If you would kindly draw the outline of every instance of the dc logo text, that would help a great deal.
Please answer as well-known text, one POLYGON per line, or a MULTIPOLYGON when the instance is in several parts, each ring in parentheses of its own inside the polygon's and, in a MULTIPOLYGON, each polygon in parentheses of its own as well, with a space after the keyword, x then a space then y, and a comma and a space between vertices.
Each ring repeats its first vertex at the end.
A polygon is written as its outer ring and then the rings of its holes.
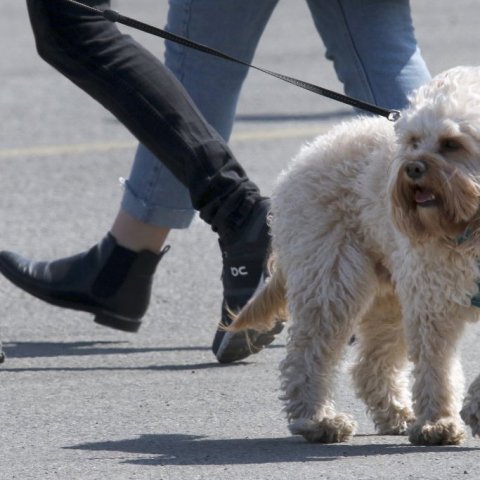
POLYGON ((239 267, 232 267, 230 268, 231 274, 233 277, 244 276, 248 275, 248 272, 245 266, 241 266, 239 267))

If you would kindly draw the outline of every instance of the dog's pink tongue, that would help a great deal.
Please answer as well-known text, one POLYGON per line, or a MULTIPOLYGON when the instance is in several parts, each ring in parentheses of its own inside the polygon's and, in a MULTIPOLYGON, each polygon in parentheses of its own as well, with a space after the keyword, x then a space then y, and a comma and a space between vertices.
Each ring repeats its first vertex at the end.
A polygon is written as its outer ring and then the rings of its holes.
POLYGON ((421 190, 416 190, 415 193, 415 201, 418 203, 424 203, 428 201, 434 200, 435 198, 434 194, 430 192, 421 190))

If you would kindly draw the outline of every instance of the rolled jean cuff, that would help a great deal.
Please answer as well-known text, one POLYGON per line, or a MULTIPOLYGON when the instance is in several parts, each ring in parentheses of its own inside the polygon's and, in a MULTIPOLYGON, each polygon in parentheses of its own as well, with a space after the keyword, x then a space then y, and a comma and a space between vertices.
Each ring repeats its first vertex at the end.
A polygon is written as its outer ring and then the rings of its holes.
POLYGON ((167 206, 151 204, 138 196, 131 186, 128 180, 123 181, 124 192, 121 204, 121 209, 139 221, 155 226, 174 229, 188 229, 196 215, 194 208, 175 208, 167 206))

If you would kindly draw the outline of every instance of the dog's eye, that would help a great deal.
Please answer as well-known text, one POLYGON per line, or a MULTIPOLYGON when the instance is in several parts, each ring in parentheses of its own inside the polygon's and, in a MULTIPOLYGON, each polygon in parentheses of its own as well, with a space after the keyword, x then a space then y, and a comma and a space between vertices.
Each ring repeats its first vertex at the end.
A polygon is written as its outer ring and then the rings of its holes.
POLYGON ((443 140, 442 140, 440 145, 441 151, 452 152, 462 149, 462 145, 459 141, 455 139, 448 138, 443 140))

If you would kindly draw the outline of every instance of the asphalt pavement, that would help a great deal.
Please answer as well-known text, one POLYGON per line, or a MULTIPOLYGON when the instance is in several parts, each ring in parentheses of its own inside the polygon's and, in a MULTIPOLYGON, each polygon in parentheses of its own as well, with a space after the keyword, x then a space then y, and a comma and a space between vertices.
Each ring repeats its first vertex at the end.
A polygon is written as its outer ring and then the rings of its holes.
MULTIPOLYGON (((475 479, 480 458, 480 440, 468 436, 464 445, 457 447, 414 447, 401 436, 379 436, 352 391, 348 371, 349 352, 338 382, 339 407, 353 414, 359 422, 359 433, 347 444, 313 445, 289 434, 279 398, 278 365, 284 354, 284 334, 269 348, 239 364, 220 366, 209 349, 221 310, 220 257, 215 235, 198 219, 188 231, 173 232, 169 241, 173 247, 158 269, 150 308, 139 334, 126 334, 95 325, 89 315, 53 308, 22 293, 0 277, 0 335, 8 358, 0 368, 0 431, 1 437, 0 480, 21 479, 289 479, 475 479)), ((0 1, 0 42, 2 46, 0 102, 0 249, 12 249, 37 259, 54 259, 84 250, 99 240, 110 227, 121 198, 120 177, 127 177, 137 142, 111 115, 40 60, 36 53, 24 2, 17 0, 0 1)), ((252 71, 243 90, 231 146, 253 179, 269 194, 276 176, 302 144, 350 115, 349 108, 252 71)), ((256 64, 333 89, 341 90, 303 1, 283 0, 275 11, 255 57, 256 64)), ((419 0, 412 5, 418 38, 432 74, 459 64, 478 64, 480 3, 475 0, 419 0)), ((116 1, 113 7, 125 14, 163 26, 168 0, 116 1)), ((461 345, 467 382, 480 372, 476 346, 480 339, 480 326, 470 326, 461 345)), ((129 31, 160 56, 163 50, 161 40, 129 31)))

